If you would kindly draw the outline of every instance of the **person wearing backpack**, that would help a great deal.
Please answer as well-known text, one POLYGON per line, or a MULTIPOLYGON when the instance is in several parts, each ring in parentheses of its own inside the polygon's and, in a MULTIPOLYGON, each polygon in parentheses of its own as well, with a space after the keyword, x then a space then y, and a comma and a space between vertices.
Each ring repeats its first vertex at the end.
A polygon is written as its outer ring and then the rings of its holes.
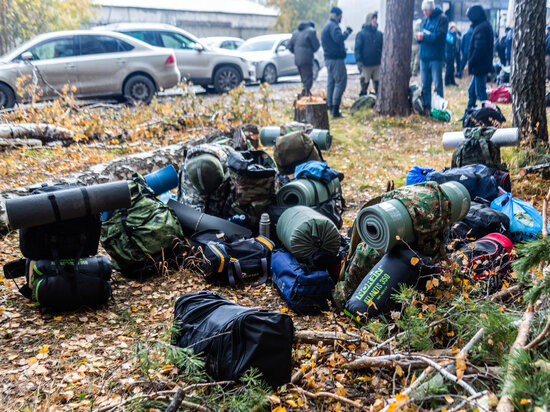
POLYGON ((288 45, 289 51, 293 53, 295 57, 295 63, 298 69, 301 79, 303 85, 302 96, 311 96, 311 90, 313 83, 313 73, 314 53, 319 49, 320 45, 315 29, 315 24, 311 21, 303 21, 298 24, 297 30, 293 33, 288 45))
POLYGON ((415 33, 415 38, 420 44, 420 68, 422 85, 427 115, 431 113, 431 109, 432 81, 434 84, 434 91, 440 96, 444 98, 442 73, 445 50, 445 41, 448 28, 448 20, 441 8, 435 7, 434 0, 424 0, 422 3, 422 8, 425 18, 421 24, 419 32, 415 33))
POLYGON ((479 5, 475 5, 468 9, 467 14, 472 23, 473 31, 470 43, 468 57, 468 63, 469 73, 473 76, 468 91, 469 99, 466 112, 475 106, 477 100, 484 101, 488 99, 486 88, 487 76, 493 69, 493 57, 494 43, 493 38, 494 36, 492 27, 488 21, 483 7, 479 5))

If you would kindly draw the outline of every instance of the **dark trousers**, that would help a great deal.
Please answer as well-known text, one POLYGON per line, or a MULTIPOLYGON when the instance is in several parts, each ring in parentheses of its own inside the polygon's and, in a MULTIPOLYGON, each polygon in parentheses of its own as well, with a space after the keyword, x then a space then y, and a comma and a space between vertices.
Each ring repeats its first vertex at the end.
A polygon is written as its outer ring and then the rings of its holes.
POLYGON ((469 99, 468 103, 467 108, 473 108, 476 104, 476 100, 484 101, 488 99, 486 88, 487 75, 479 76, 473 75, 468 91, 469 99))
POLYGON ((346 88, 347 82, 347 73, 344 59, 326 59, 325 63, 327 70, 328 77, 327 82, 327 105, 331 107, 340 105, 342 96, 346 88))
POLYGON ((302 66, 297 66, 300 75, 304 90, 306 91, 310 91, 312 87, 313 83, 313 65, 300 65, 302 66))
POLYGON ((455 62, 454 55, 452 58, 448 58, 446 61, 445 76, 445 84, 446 86, 451 85, 456 85, 454 77, 455 73, 455 62))

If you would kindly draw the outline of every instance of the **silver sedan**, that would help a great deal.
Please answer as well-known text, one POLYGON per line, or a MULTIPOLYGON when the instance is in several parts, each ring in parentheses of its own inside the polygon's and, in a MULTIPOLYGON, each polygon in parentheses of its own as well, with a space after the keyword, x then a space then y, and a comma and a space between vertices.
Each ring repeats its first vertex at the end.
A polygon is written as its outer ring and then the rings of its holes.
POLYGON ((173 50, 152 46, 123 34, 106 31, 75 30, 42 34, 27 42, 0 58, 0 107, 10 108, 18 101, 24 101, 33 96, 17 96, 17 79, 26 77, 35 79, 43 94, 42 98, 55 98, 66 85, 77 90, 73 93, 78 97, 100 97, 109 96, 122 97, 132 103, 137 101, 149 103, 157 91, 173 87, 179 83, 180 75, 173 50))

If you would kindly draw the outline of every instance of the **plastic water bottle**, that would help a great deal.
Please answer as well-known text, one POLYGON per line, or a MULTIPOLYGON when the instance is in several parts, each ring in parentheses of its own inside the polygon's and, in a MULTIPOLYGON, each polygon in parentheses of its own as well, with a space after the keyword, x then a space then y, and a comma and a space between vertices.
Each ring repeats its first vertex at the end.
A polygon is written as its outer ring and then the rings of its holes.
POLYGON ((234 215, 226 220, 230 221, 228 222, 234 223, 239 225, 244 226, 246 222, 246 216, 243 214, 237 214, 239 215, 234 215))
POLYGON ((268 238, 270 238, 270 217, 268 213, 263 213, 261 216, 259 226, 259 235, 268 238))

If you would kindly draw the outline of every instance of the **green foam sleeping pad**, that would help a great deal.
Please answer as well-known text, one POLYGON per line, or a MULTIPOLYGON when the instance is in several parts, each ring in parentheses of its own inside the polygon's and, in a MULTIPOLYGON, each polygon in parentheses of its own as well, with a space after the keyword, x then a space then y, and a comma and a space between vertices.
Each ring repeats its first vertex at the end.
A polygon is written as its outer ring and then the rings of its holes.
POLYGON ((340 246, 340 235, 336 226, 330 219, 310 208, 306 206, 296 206, 288 209, 282 214, 277 223, 277 235, 287 250, 301 262, 306 262, 319 253, 331 256, 337 256, 340 246))
POLYGON ((281 188, 277 193, 277 204, 280 206, 284 206, 288 207, 298 205, 313 206, 318 203, 322 203, 327 201, 334 195, 340 191, 340 184, 339 179, 335 178, 326 184, 312 179, 301 178, 292 181, 281 188), (315 193, 317 193, 317 200, 315 194, 315 193))

